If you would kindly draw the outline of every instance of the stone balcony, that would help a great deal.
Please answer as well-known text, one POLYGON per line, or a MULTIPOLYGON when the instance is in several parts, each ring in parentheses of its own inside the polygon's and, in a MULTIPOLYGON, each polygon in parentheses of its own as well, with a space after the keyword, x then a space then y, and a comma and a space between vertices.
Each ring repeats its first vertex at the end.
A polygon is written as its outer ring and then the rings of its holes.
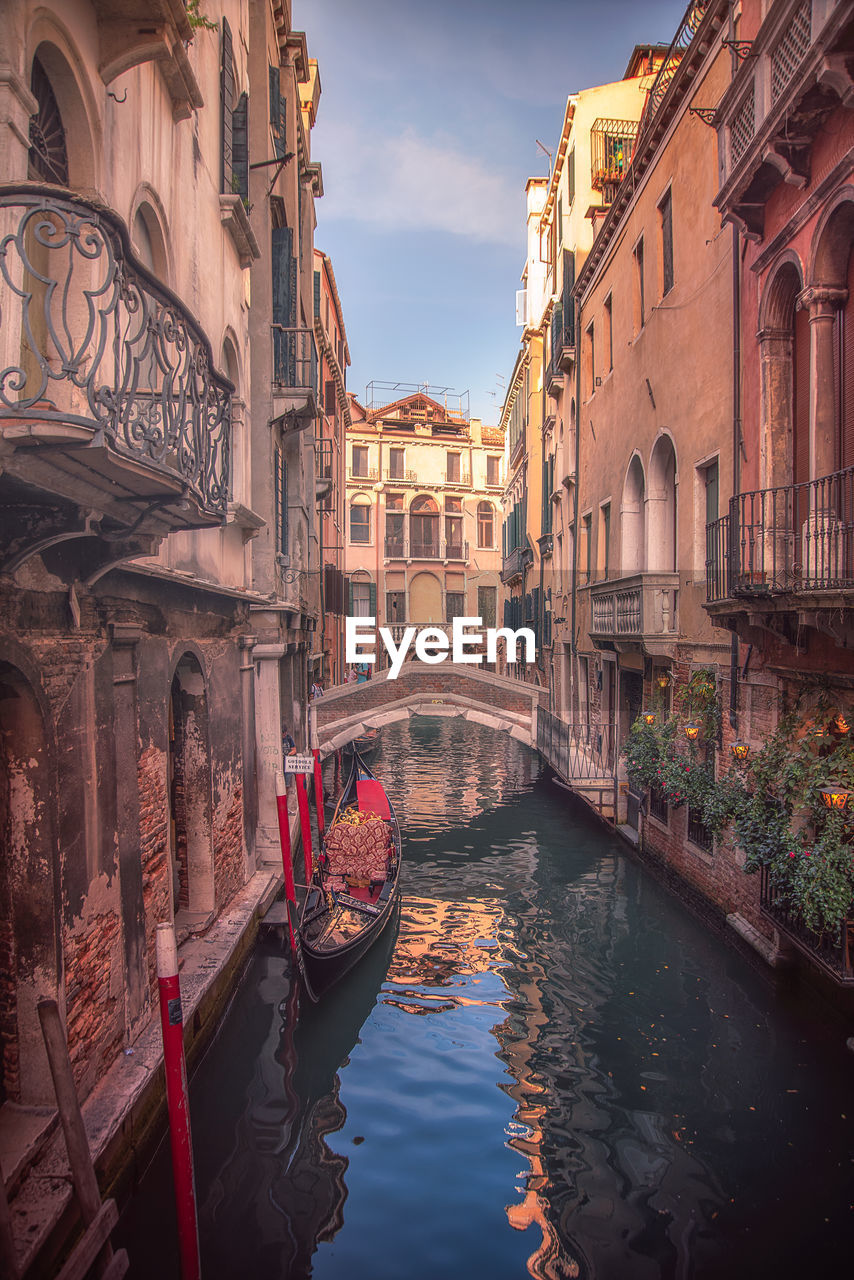
POLYGON ((594 584, 589 588, 592 617, 590 635, 601 648, 607 645, 621 651, 640 648, 649 655, 672 656, 678 632, 678 596, 679 576, 676 572, 649 571, 594 584))

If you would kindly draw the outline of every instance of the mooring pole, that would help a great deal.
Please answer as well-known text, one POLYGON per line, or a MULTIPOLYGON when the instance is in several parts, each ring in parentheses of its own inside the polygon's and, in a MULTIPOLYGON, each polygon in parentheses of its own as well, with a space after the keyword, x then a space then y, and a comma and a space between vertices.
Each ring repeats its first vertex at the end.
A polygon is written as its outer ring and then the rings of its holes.
POLYGON ((156 952, 170 1137, 182 1280, 200 1280, 200 1255, 187 1080, 183 1036, 183 1018, 174 927, 172 923, 159 923, 156 932, 156 952))
POLYGON ((276 776, 276 797, 278 821, 283 867, 289 933, 292 952, 296 952, 296 941, 290 909, 290 904, 296 904, 288 808, 285 777, 281 773, 276 776))
POLYGON ((319 837, 323 837, 325 827, 323 793, 322 774, 322 770, 320 758, 320 753, 318 749, 313 749, 314 763, 314 775, 315 797, 317 815, 318 831, 319 837))
MULTIPOLYGON (((58 1110, 66 1145, 72 1179, 84 1226, 88 1228, 101 1211, 102 1202, 73 1076, 66 1037, 56 1000, 41 999, 37 1007, 55 1091, 58 1110)), ((107 1241, 99 1254, 93 1274, 100 1277, 113 1259, 112 1245, 107 1241)))
POLYGON ((295 777, 305 868, 306 886, 310 885, 312 874, 312 841, 309 812, 308 797, 303 776, 299 772, 295 777))

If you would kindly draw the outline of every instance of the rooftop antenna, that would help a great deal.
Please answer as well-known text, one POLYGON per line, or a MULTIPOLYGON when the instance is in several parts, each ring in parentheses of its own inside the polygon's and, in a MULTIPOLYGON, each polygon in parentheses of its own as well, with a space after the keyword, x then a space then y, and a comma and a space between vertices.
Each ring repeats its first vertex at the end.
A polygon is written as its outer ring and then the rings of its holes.
POLYGON ((537 139, 535 139, 536 144, 547 157, 549 164, 549 176, 551 176, 552 156, 552 152, 537 139))

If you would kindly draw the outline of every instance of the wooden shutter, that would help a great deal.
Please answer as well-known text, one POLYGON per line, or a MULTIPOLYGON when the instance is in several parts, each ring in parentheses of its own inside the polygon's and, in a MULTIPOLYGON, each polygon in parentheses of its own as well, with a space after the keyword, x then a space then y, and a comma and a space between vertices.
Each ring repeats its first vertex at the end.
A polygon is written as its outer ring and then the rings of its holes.
POLYGON ((372 582, 368 584, 369 586, 369 616, 370 616, 376 619, 377 615, 377 611, 376 607, 377 601, 377 588, 375 583, 372 582))
POLYGON ((574 252, 564 249, 563 258, 563 325, 567 340, 567 345, 575 346, 575 312, 574 303, 571 295, 575 282, 575 267, 574 252))
POLYGON ((672 199, 669 191, 660 205, 662 244, 662 294, 666 295, 673 287, 674 279, 673 248, 672 199))
POLYGON ((277 447, 275 455, 275 477, 274 481, 276 537, 277 550, 285 556, 288 552, 288 503, 287 480, 287 463, 282 449, 277 447))
POLYGON ((314 317, 319 319, 321 308, 321 279, 319 271, 315 271, 313 277, 313 289, 314 311, 314 317))
POLYGON ((221 191, 227 193, 232 191, 233 153, 233 141, 232 137, 235 88, 232 37, 228 22, 223 16, 222 23, 221 56, 221 131, 222 145, 221 168, 221 191))
POLYGON ((278 159, 283 159, 285 152, 285 100, 280 93, 280 67, 270 65, 269 70, 269 115, 273 138, 275 154, 278 159))
POLYGON ((248 95, 244 93, 239 97, 232 116, 232 186, 244 200, 248 200, 249 190, 248 122, 248 95))

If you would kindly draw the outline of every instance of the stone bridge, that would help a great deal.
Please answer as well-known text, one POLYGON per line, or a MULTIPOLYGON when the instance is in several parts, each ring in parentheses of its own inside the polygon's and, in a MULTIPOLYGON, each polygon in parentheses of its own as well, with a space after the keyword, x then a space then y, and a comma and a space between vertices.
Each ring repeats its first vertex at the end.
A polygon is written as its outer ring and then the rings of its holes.
POLYGON ((367 682, 334 687, 310 705, 312 741, 324 756, 342 747, 372 727, 380 727, 415 715, 460 716, 472 722, 508 732, 515 738, 529 746, 536 747, 538 704, 547 691, 488 671, 473 670, 472 666, 446 662, 432 666, 415 660, 405 663, 397 679, 389 679, 388 672, 380 672, 367 682))

